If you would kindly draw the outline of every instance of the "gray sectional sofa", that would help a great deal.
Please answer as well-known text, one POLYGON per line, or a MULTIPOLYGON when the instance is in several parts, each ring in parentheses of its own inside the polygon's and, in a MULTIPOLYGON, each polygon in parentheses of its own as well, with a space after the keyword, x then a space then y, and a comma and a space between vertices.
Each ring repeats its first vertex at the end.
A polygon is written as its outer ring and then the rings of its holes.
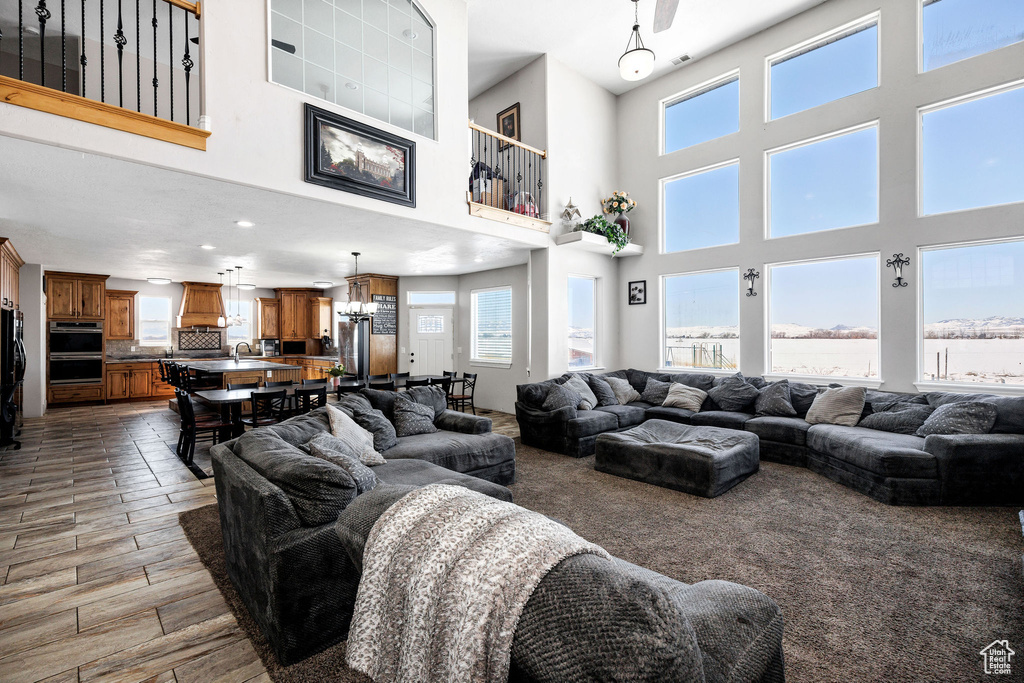
MULTIPOLYGON (((796 417, 756 416, 752 405, 738 411, 722 410, 709 396, 698 411, 634 401, 624 405, 599 406, 590 411, 569 407, 544 411, 543 404, 552 385, 566 382, 568 376, 517 386, 516 414, 524 444, 583 458, 594 453, 597 436, 610 431, 622 431, 654 418, 687 424, 743 430, 759 436, 761 459, 802 466, 890 505, 1015 505, 1024 502, 1024 397, 944 393, 909 394, 867 390, 864 416, 870 412, 872 403, 904 402, 937 407, 948 403, 985 402, 996 406, 997 417, 991 433, 917 436, 834 424, 809 424, 804 418, 815 397, 824 388, 790 381, 796 417)), ((649 379, 680 383, 708 391, 725 379, 705 373, 652 373, 631 369, 596 375, 627 380, 637 392, 643 392, 649 379)), ((762 378, 744 378, 754 385, 767 386, 762 378)))

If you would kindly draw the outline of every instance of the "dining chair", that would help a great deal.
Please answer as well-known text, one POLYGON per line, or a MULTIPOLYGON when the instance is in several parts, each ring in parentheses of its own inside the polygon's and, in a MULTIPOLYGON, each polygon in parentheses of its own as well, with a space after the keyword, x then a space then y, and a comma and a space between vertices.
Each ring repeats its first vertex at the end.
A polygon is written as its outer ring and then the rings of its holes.
POLYGON ((281 389, 276 391, 253 391, 250 398, 251 406, 251 413, 249 417, 244 417, 240 420, 243 424, 254 428, 278 423, 284 420, 287 403, 287 390, 281 389))
POLYGON ((405 379, 411 376, 411 372, 405 372, 401 373, 391 373, 390 376, 391 380, 396 381, 396 382, 400 379, 405 379))
POLYGON ((227 389, 228 391, 259 389, 259 382, 243 382, 241 383, 227 383, 227 389))
POLYGON ((379 381, 387 381, 391 380, 391 375, 388 373, 384 373, 386 374, 370 375, 368 377, 368 381, 372 382, 379 381))
POLYGON ((193 463, 196 442, 200 439, 210 439, 214 445, 230 438, 232 424, 225 422, 219 414, 205 415, 197 418, 191 396, 187 392, 176 388, 175 393, 179 410, 180 424, 179 436, 176 449, 177 456, 189 466, 193 463))
POLYGON ((396 383, 393 381, 373 381, 371 380, 368 386, 370 389, 374 389, 384 391, 396 391, 396 383))
POLYGON ((406 389, 414 387, 424 386, 428 386, 432 381, 428 378, 429 379, 406 379, 405 384, 406 389))
MULTIPOLYGON (((271 388, 290 387, 294 385, 294 382, 290 380, 282 380, 280 381, 267 381, 263 384, 265 388, 271 388)), ((285 411, 289 414, 295 414, 295 398, 293 393, 293 395, 286 397, 285 411)))
POLYGON ((336 390, 339 397, 344 393, 357 393, 363 389, 365 385, 361 383, 356 384, 339 384, 336 390))
POLYGON ((441 387, 445 394, 446 400, 446 405, 450 400, 452 381, 452 376, 446 376, 441 378, 431 378, 429 381, 431 386, 437 386, 441 387))
POLYGON ((329 379, 325 378, 318 378, 314 379, 302 379, 302 386, 306 387, 310 386, 321 385, 327 385, 329 379))
POLYGON ((455 409, 464 412, 468 405, 472 410, 474 415, 476 415, 474 399, 475 390, 475 386, 477 379, 477 373, 467 373, 463 372, 463 386, 460 394, 454 394, 449 397, 455 409))
POLYGON ((160 376, 160 380, 165 383, 169 383, 169 381, 166 366, 167 361, 160 359, 162 360, 158 360, 158 367, 160 376))
POLYGON ((270 388, 289 387, 294 385, 294 382, 290 380, 282 380, 280 381, 266 381, 264 385, 266 388, 270 388))
POLYGON ((305 414, 317 408, 327 406, 327 387, 325 384, 306 388, 297 388, 294 393, 296 408, 295 410, 296 414, 305 414))

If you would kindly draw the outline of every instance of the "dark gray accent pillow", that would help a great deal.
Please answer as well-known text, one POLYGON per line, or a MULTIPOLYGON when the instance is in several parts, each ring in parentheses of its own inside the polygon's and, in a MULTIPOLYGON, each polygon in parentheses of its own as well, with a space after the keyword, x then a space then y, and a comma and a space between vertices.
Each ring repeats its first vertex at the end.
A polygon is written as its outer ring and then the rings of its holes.
POLYGON ((797 413, 798 418, 806 415, 818 393, 818 388, 811 384, 796 382, 789 382, 790 396, 790 401, 797 413))
POLYGON ((403 437, 436 432, 437 428, 433 425, 434 417, 434 411, 433 407, 421 404, 409 399, 402 394, 397 394, 394 403, 395 421, 395 430, 398 437, 403 437))
POLYGON ((378 480, 372 469, 363 464, 355 457, 348 453, 334 450, 314 439, 309 442, 310 452, 313 457, 320 458, 337 466, 346 471, 352 478, 356 485, 357 496, 372 490, 378 484, 378 480))
POLYGON ((338 400, 335 406, 346 411, 351 415, 360 410, 367 411, 374 409, 368 399, 362 395, 354 393, 344 393, 338 400))
POLYGON ((392 424, 384 415, 382 411, 369 408, 365 409, 359 408, 353 412, 353 419, 358 425, 373 435, 374 449, 381 453, 397 445, 397 436, 395 428, 392 424))
POLYGON ((365 388, 360 390, 360 394, 366 398, 373 409, 380 410, 388 420, 394 422, 394 403, 398 392, 365 388))
POLYGON ((741 376, 731 376, 723 379, 708 391, 709 396, 722 411, 741 412, 752 404, 760 393, 758 389, 744 380, 741 376))
POLYGON ((667 396, 672 382, 661 381, 653 378, 649 378, 641 395, 639 400, 657 406, 659 406, 663 404, 667 396))
POLYGON ((997 415, 996 422, 991 431, 993 433, 1024 434, 1024 396, 1002 396, 987 394, 960 394, 941 392, 931 392, 926 395, 927 402, 934 407, 955 402, 982 402, 994 405, 997 409, 997 415))
MULTIPOLYGON (((763 389, 770 384, 761 377, 744 377, 745 381, 761 391, 763 389)), ((789 381, 787 380, 781 380, 784 381, 789 381)))
POLYGON ((916 432, 918 436, 936 435, 970 434, 985 434, 990 432, 995 424, 998 413, 997 407, 993 404, 981 402, 958 402, 939 406, 916 432))
POLYGON ((586 377, 590 387, 598 401, 598 406, 601 407, 619 405, 614 392, 608 382, 603 378, 593 375, 587 375, 586 377))
POLYGON ((421 386, 407 389, 403 395, 417 403, 424 405, 431 406, 434 411, 434 419, 447 409, 447 398, 443 389, 439 386, 421 386))
POLYGON ((857 426, 892 433, 914 435, 924 424, 934 410, 931 406, 906 402, 897 402, 893 403, 884 401, 870 404, 872 412, 861 419, 857 426))
POLYGON ((569 406, 574 407, 578 406, 582 398, 578 393, 563 385, 559 384, 551 387, 542 406, 543 411, 554 411, 569 406))
POLYGON ((626 371, 626 378, 637 392, 641 392, 645 389, 647 381, 651 373, 644 371, 631 368, 626 371))
POLYGON ((785 379, 767 385, 761 390, 755 401, 755 412, 757 416, 795 417, 797 412, 791 402, 789 382, 785 379))
POLYGON ((686 385, 707 392, 714 384, 715 376, 710 374, 700 373, 685 372, 667 375, 667 381, 686 385))

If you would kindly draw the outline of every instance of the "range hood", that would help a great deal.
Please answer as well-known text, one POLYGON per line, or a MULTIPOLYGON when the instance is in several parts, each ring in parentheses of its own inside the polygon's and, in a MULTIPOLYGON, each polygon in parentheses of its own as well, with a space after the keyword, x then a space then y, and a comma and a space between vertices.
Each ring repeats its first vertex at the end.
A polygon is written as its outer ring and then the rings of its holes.
POLYGON ((199 327, 223 327, 226 317, 226 313, 221 293, 222 283, 183 282, 184 291, 178 316, 176 322, 178 328, 199 327))

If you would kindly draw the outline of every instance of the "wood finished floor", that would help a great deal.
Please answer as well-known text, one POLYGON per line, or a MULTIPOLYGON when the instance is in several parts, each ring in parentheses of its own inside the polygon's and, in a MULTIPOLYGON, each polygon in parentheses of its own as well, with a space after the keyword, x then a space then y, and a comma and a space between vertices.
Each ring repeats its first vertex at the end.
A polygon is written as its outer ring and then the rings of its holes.
POLYGON ((215 502, 213 478, 200 481, 179 462, 173 451, 178 429, 177 415, 162 400, 139 403, 51 409, 44 418, 25 420, 21 450, 0 450, 0 681, 64 683, 103 681, 132 682, 270 682, 270 678, 178 524, 178 513, 215 502))

